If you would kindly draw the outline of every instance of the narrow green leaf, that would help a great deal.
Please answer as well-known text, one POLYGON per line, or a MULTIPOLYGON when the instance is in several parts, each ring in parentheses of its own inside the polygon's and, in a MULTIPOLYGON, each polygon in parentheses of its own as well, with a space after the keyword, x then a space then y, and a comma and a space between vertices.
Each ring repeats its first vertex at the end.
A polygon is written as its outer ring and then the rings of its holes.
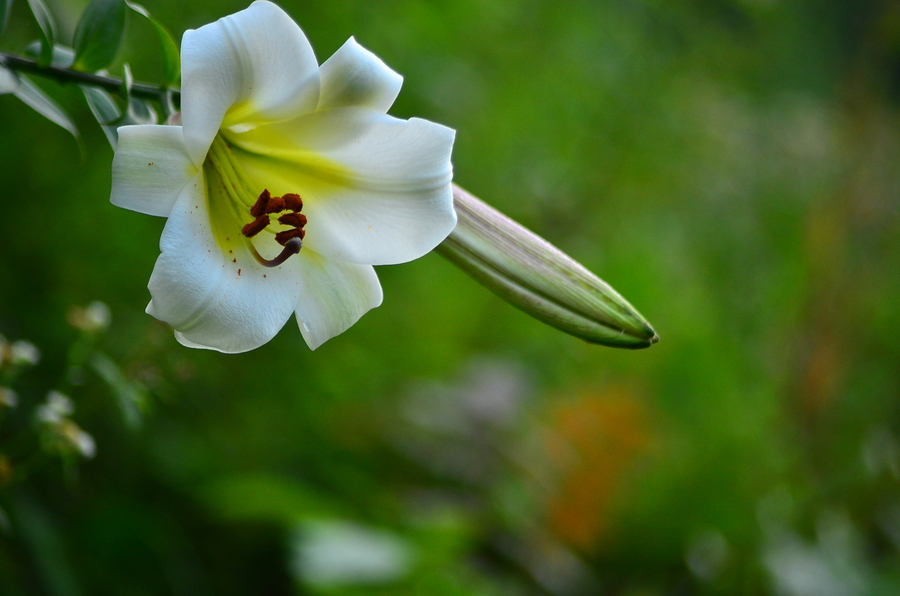
POLYGON ((1 67, 0 68, 0 95, 14 93, 18 88, 19 84, 17 76, 14 72, 1 67))
POLYGON ((105 68, 115 59, 123 41, 127 23, 127 11, 124 0, 92 0, 83 13, 76 28, 74 42, 76 54, 74 68, 81 70, 92 72, 105 68))
MULTIPOLYGON (((52 59, 50 65, 55 67, 64 68, 70 68, 74 61, 75 53, 72 48, 56 43, 53 47, 52 59)), ((27 46, 24 53, 28 56, 35 57, 39 57, 43 46, 41 41, 34 41, 27 46)))
POLYGON ((163 74, 162 86, 173 86, 177 84, 180 77, 180 55, 178 47, 171 35, 165 27, 151 16, 149 12, 141 5, 125 0, 128 7, 147 19, 148 19, 156 32, 160 42, 162 52, 163 74))
POLYGON ((12 4, 12 0, 0 0, 0 34, 2 34, 8 21, 9 15, 11 8, 12 4))
POLYGON ((81 88, 90 109, 95 118, 99 123, 113 150, 116 150, 117 140, 117 130, 118 124, 115 123, 122 118, 121 112, 112 96, 103 89, 84 85, 81 88))
MULTIPOLYGON (((123 114, 112 95, 102 89, 83 85, 81 87, 92 113, 104 132, 113 150, 117 147, 117 129, 121 126, 133 124, 155 124, 159 121, 157 114, 150 104, 138 98, 129 97, 127 112, 123 114)), ((125 72, 130 76, 130 70, 125 72)))
POLYGON ((33 565, 39 572, 45 593, 60 596, 69 596, 81 594, 61 530, 54 515, 50 513, 39 499, 25 490, 11 492, 9 500, 4 497, 4 504, 9 503, 11 507, 10 514, 16 523, 17 538, 33 555, 33 565))
POLYGON ((39 26, 41 33, 41 51, 38 60, 39 66, 45 67, 51 64, 53 53, 53 48, 56 37, 56 26, 52 15, 47 7, 42 0, 28 0, 29 5, 39 26))
POLYGON ((177 86, 180 79, 180 52, 178 47, 168 30, 155 20, 151 20, 161 44, 163 69, 163 84, 166 86, 177 86))
POLYGON ((25 75, 18 74, 19 84, 14 93, 19 99, 46 118, 70 132, 79 141, 80 135, 76 126, 67 113, 25 75))
POLYGON ((169 88, 160 102, 162 107, 165 118, 169 118, 178 111, 178 107, 176 105, 175 96, 180 91, 169 88))
POLYGON ((149 103, 139 98, 132 97, 129 102, 127 112, 128 121, 121 124, 158 124, 158 116, 156 112, 149 103))
POLYGON ((133 76, 128 63, 125 63, 123 69, 123 77, 121 87, 122 95, 127 103, 131 101, 131 90, 133 83, 133 76))
POLYGON ((143 411, 146 407, 147 401, 146 392, 138 385, 129 381, 124 375, 117 364, 107 356, 99 352, 94 352, 90 359, 90 365, 108 385, 115 395, 125 423, 131 430, 136 430, 141 427, 143 420, 143 411))
POLYGON ((125 113, 115 124, 119 126, 134 124, 156 124, 158 121, 158 117, 154 109, 146 102, 131 95, 131 91, 133 83, 133 75, 127 62, 124 66, 124 73, 122 85, 122 94, 125 99, 127 107, 125 113))

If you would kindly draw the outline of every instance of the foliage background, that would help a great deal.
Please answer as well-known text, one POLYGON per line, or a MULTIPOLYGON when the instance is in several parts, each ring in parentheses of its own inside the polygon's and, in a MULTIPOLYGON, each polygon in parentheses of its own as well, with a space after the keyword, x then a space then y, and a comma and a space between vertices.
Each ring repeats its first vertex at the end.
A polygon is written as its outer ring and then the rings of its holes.
MULTIPOLYGON (((458 129, 454 159, 457 182, 549 239, 611 283, 647 316, 663 340, 647 351, 629 352, 591 346, 541 325, 491 295, 438 256, 379 270, 386 302, 346 333, 310 353, 293 324, 255 353, 227 356, 182 348, 167 327, 142 313, 163 221, 114 208, 108 203, 111 151, 76 89, 40 82, 76 118, 88 148, 84 159, 70 136, 7 95, 0 98, 0 334, 36 343, 44 357, 15 381, 20 404, 0 412, 0 509, 0 593, 13 595, 402 594, 450 595, 893 594, 900 590, 900 347, 900 207, 900 6, 886 0, 756 0, 385 1, 284 2, 283 6, 305 30, 322 61, 352 35, 407 78, 393 114, 426 117, 458 129), (32 419, 35 408, 53 388, 66 390, 76 404, 73 418, 98 444, 92 460, 48 458, 31 472, 20 456, 40 449, 32 419), (115 388, 90 369, 70 371, 85 340, 65 321, 71 308, 94 300, 109 304, 114 320, 96 347, 117 363, 126 383, 115 388), (143 410, 138 423, 120 406, 133 397, 143 410)), ((176 34, 245 7, 240 1, 147 2, 150 12, 176 34)), ((138 80, 157 81, 160 65, 151 28, 134 18, 113 75, 128 61, 138 80)), ((1 46, 17 52, 38 35, 24 2, 17 2, 1 46)), ((84 2, 53 0, 50 6, 67 42, 84 2)))

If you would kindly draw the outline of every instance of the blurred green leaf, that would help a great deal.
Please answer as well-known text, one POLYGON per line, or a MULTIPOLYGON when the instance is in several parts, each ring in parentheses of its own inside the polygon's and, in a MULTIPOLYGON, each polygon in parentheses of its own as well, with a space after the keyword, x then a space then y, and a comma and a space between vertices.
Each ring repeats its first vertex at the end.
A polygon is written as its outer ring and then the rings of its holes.
MULTIPOLYGON (((50 65, 55 67, 64 68, 69 68, 75 60, 75 51, 71 48, 67 46, 56 43, 53 47, 53 51, 50 65)), ((25 54, 36 58, 40 56, 42 49, 42 42, 38 41, 34 41, 27 46, 25 50, 25 54)))
POLYGON ((115 59, 123 41, 127 23, 127 10, 123 0, 93 0, 84 11, 76 28, 74 42, 76 54, 74 68, 92 72, 105 68, 115 59))
POLYGON ((171 35, 165 27, 151 16, 149 12, 141 5, 131 2, 127 2, 128 7, 147 19, 148 19, 156 32, 160 42, 162 52, 163 74, 163 86, 172 86, 177 84, 180 76, 180 55, 178 47, 171 35))
POLYGON ((123 114, 113 96, 103 89, 83 85, 81 88, 90 109, 95 118, 100 125, 113 150, 117 147, 117 130, 120 126, 132 124, 154 124, 158 122, 158 116, 150 104, 138 98, 129 98, 127 112, 123 114))
POLYGON ((0 94, 5 94, 14 93, 18 87, 18 79, 12 71, 0 67, 0 94))
POLYGON ((200 489, 200 497, 222 518, 232 520, 263 520, 289 525, 300 521, 338 516, 345 513, 340 505, 324 497, 314 489, 292 478, 276 474, 266 473, 247 473, 218 478, 200 489))
POLYGON ((29 5, 39 26, 41 33, 41 50, 38 62, 40 66, 45 67, 51 64, 56 36, 56 26, 52 15, 47 7, 42 0, 28 0, 29 5))
POLYGON ((114 151, 117 144, 117 129, 118 125, 114 123, 121 118, 122 114, 112 96, 104 90, 99 88, 87 86, 80 86, 90 109, 95 118, 100 125, 110 144, 114 151))
POLYGON ((132 97, 129 101, 127 112, 127 121, 121 124, 154 124, 158 123, 158 116, 156 112, 149 103, 139 98, 132 97))
POLYGON ((122 93, 126 101, 126 112, 120 120, 115 123, 119 126, 133 124, 156 124, 158 121, 158 117, 155 111, 148 102, 132 96, 131 92, 133 84, 133 76, 129 65, 125 63, 124 68, 122 87, 122 93))
POLYGON ((46 593, 56 596, 79 596, 81 592, 65 549, 65 544, 58 525, 48 510, 36 499, 27 493, 19 492, 12 501, 13 509, 14 528, 21 536, 33 557, 34 565, 40 572, 46 593))
POLYGON ((80 135, 75 124, 65 111, 26 76, 18 74, 18 86, 14 93, 23 102, 46 118, 70 132, 79 141, 80 135))
POLYGON ((123 66, 123 75, 122 82, 121 86, 122 94, 126 101, 129 101, 131 97, 131 91, 133 84, 133 76, 129 64, 125 63, 123 66))
POLYGON ((90 359, 90 365, 114 392, 124 420, 127 426, 133 430, 140 428, 143 421, 142 411, 146 403, 146 393, 138 386, 128 380, 122 373, 118 365, 110 358, 99 352, 94 352, 90 359))
POLYGON ((0 34, 2 34, 8 21, 8 19, 12 4, 12 0, 0 0, 0 34))

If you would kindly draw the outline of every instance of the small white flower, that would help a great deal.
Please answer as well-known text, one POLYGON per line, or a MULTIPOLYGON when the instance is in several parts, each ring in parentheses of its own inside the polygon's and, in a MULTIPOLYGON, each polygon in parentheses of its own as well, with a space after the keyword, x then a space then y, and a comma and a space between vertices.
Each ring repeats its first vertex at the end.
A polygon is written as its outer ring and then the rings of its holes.
POLYGON ((74 411, 74 405, 71 399, 67 396, 55 390, 51 390, 47 395, 47 402, 48 406, 63 416, 71 415, 74 411))
POLYGON ((161 253, 151 277, 149 313, 173 326, 182 345, 234 353, 256 348, 271 339, 295 312, 306 343, 313 349, 350 326, 383 299, 373 265, 403 263, 430 252, 453 228, 457 219, 452 204, 450 156, 454 131, 421 119, 402 120, 385 115, 399 92, 403 78, 351 38, 320 67, 304 34, 285 12, 270 2, 258 1, 243 11, 184 34, 182 45, 183 76, 181 126, 122 126, 113 165, 112 203, 135 211, 168 218, 160 243, 161 253))
POLYGON ((294 538, 294 559, 291 566, 296 577, 304 583, 324 589, 332 589, 342 586, 355 586, 388 584, 406 577, 412 570, 418 556, 412 545, 402 537, 389 532, 337 519, 323 519, 304 523, 297 527, 294 538))
POLYGON ((93 301, 85 308, 74 307, 70 311, 68 317, 69 323, 78 329, 91 333, 97 333, 105 330, 109 325, 111 321, 111 312, 109 308, 105 303, 98 301, 93 301))
POLYGON ((19 399, 17 393, 11 389, 4 387, 0 387, 0 404, 10 408, 13 408, 17 406, 19 402, 19 399))
POLYGON ((65 427, 65 435, 75 449, 79 454, 88 459, 93 458, 96 454, 96 444, 94 438, 88 433, 82 430, 73 423, 65 427))
POLYGON ((66 417, 71 415, 74 411, 74 405, 71 399, 65 395, 55 390, 51 390, 47 395, 46 403, 39 406, 36 410, 36 417, 41 422, 49 424, 54 424, 59 423, 66 417))
POLYGON ((33 344, 25 340, 19 340, 10 345, 11 362, 16 365, 36 365, 40 359, 40 350, 33 344))
POLYGON ((35 416, 38 421, 45 424, 56 424, 62 422, 62 416, 56 411, 45 403, 36 408, 35 412, 35 416))

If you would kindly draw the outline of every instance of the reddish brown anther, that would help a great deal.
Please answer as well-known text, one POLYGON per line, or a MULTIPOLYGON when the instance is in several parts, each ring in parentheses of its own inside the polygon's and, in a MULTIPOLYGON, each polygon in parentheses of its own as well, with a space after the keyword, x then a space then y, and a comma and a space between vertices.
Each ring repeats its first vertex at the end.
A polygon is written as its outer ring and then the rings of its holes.
POLYGON ((259 196, 255 204, 251 207, 250 212, 253 217, 257 218, 263 215, 267 212, 266 209, 270 199, 270 193, 266 188, 259 196))
POLYGON ((287 241, 293 238, 299 238, 301 241, 305 236, 305 231, 298 228, 287 230, 277 233, 275 237, 276 241, 283 246, 285 245, 287 241))
POLYGON ((298 213, 288 213, 281 215, 278 219, 278 223, 285 225, 288 225, 296 227, 301 227, 305 226, 307 222, 307 218, 305 215, 298 213))
POLYGON ((269 200, 265 210, 265 214, 271 214, 280 212, 284 210, 284 202, 282 197, 271 197, 269 200))
POLYGON ((279 214, 278 223, 293 228, 276 233, 275 240, 284 247, 281 253, 273 259, 269 260, 261 256, 257 251, 253 243, 248 241, 247 245, 257 262, 266 267, 275 267, 284 263, 291 255, 296 254, 301 250, 305 232, 303 228, 307 222, 307 217, 299 212, 302 208, 303 204, 301 197, 295 193, 287 193, 282 197, 272 196, 266 188, 249 211, 255 220, 243 226, 242 233, 248 239, 255 236, 268 227, 271 222, 269 214, 279 214))
POLYGON ((254 221, 247 224, 242 228, 242 233, 245 237, 250 238, 256 235, 268 226, 270 222, 269 216, 265 215, 256 218, 254 221))
POLYGON ((294 212, 298 212, 302 210, 303 202, 301 198, 298 194, 292 193, 285 193, 282 198, 286 209, 294 212))

